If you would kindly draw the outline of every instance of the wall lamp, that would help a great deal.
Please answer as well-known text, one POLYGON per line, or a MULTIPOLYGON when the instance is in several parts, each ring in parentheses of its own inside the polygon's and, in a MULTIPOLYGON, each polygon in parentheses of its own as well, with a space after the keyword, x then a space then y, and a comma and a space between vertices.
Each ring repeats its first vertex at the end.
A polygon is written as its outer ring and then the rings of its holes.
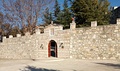
POLYGON ((60 43, 59 47, 64 48, 63 43, 60 43))
POLYGON ((40 48, 43 49, 43 44, 42 45, 41 43, 40 48))

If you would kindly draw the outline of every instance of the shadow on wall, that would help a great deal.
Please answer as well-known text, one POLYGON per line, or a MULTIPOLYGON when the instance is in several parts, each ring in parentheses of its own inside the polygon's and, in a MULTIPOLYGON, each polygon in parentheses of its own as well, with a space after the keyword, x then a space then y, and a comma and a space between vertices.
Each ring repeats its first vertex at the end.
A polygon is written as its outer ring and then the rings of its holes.
POLYGON ((37 68, 33 66, 26 66, 28 67, 24 67, 26 68, 22 70, 21 68, 20 71, 61 71, 59 70, 48 69, 42 68, 37 68))
POLYGON ((116 64, 110 63, 95 63, 97 64, 104 65, 110 67, 112 67, 116 69, 120 69, 120 64, 116 64))

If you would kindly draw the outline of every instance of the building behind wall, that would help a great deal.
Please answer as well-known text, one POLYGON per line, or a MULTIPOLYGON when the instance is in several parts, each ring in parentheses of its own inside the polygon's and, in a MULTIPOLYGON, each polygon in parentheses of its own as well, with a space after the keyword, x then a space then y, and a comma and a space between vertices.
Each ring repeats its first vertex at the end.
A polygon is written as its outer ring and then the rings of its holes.
POLYGON ((18 36, 13 38, 12 34, 8 37, 10 38, 3 37, 3 41, 4 42, 0 43, 0 59, 36 59, 53 57, 60 58, 68 58, 87 59, 120 59, 120 19, 117 19, 117 24, 113 25, 97 26, 97 21, 95 21, 91 22, 91 27, 77 28, 76 29, 76 24, 73 20, 70 24, 70 29, 63 30, 63 26, 61 25, 53 24, 53 23, 48 26, 44 28, 44 33, 40 33, 40 29, 36 29, 36 33, 32 35, 28 34, 24 35, 26 36, 22 36, 19 34, 16 35, 18 36))
POLYGON ((116 23, 117 18, 120 18, 120 6, 114 6, 116 7, 111 7, 111 14, 110 23, 112 24, 116 24, 117 22, 116 23))

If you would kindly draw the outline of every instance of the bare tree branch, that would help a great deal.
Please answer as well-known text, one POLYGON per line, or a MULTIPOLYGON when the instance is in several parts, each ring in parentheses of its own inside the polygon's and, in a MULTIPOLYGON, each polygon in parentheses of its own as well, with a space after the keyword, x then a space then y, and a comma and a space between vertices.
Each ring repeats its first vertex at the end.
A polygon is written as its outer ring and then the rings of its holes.
POLYGON ((3 5, 5 14, 6 14, 5 17, 5 21, 6 23, 10 23, 16 26, 16 25, 23 29, 24 29, 24 33, 28 31, 31 33, 33 33, 34 30, 36 25, 37 24, 39 19, 41 18, 43 14, 41 13, 43 13, 45 8, 49 5, 50 5, 55 1, 53 0, 2 0, 3 5))

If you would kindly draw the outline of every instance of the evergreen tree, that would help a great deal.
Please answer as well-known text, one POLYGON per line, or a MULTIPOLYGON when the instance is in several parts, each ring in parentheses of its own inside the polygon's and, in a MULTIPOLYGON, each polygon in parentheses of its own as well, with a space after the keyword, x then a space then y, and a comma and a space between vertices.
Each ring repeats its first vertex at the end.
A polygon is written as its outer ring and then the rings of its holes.
POLYGON ((46 8, 44 15, 43 14, 44 18, 43 19, 45 23, 43 24, 47 25, 50 24, 53 19, 52 17, 52 13, 49 12, 49 8, 46 8))
POLYGON ((60 8, 59 4, 57 0, 55 0, 54 10, 55 8, 54 13, 54 21, 57 23, 59 23, 59 21, 57 21, 58 17, 58 15, 60 12, 60 8))
POLYGON ((64 24, 62 23, 63 19, 63 12, 61 10, 57 15, 55 22, 55 23, 60 24, 64 24))
POLYGON ((70 11, 68 7, 67 0, 64 0, 63 9, 64 10, 60 10, 56 17, 56 18, 55 22, 59 24, 61 24, 65 27, 63 28, 67 28, 71 25, 68 24, 70 24, 72 20, 71 19, 71 15, 70 11))
POLYGON ((2 32, 4 31, 2 31, 3 19, 3 15, 0 11, 0 42, 2 42, 2 32))
POLYGON ((75 16, 75 20, 77 24, 77 25, 84 26, 89 26, 91 21, 96 21, 94 20, 98 21, 99 26, 100 25, 104 24, 108 24, 109 20, 109 13, 108 8, 109 4, 108 0, 71 0, 72 6, 71 5, 71 10, 74 16, 75 16))
MULTIPOLYGON (((2 33, 2 25, 3 25, 3 14, 0 12, 0 33, 2 33)), ((0 35, 2 35, 0 34, 0 35)))
POLYGON ((69 27, 72 20, 71 19, 71 14, 69 9, 68 6, 67 0, 64 0, 63 9, 64 7, 63 11, 63 15, 62 19, 63 17, 62 24, 63 24, 65 28, 69 27))

